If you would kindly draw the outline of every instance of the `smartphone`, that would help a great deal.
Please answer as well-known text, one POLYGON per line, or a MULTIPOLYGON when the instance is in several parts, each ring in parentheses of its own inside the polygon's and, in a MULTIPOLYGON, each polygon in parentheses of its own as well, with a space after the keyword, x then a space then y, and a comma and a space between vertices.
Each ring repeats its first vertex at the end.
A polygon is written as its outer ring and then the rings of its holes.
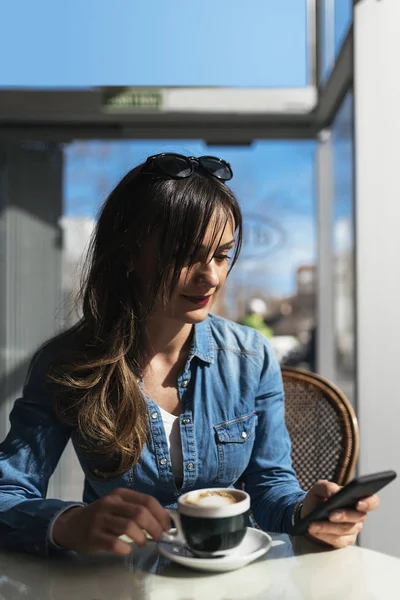
POLYGON ((338 492, 332 496, 304 518, 298 521, 294 530, 294 535, 301 535, 306 533, 312 521, 328 520, 329 514, 336 510, 345 509, 353 509, 357 506, 358 501, 374 494, 395 479, 397 475, 394 471, 389 470, 355 478, 351 481, 338 492))

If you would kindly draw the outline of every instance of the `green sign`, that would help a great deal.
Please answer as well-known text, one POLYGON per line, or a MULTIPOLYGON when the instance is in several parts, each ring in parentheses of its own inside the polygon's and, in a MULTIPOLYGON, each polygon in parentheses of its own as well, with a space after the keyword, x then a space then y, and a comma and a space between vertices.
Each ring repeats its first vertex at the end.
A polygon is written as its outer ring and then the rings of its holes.
POLYGON ((162 106, 162 94, 160 90, 149 90, 128 89, 116 92, 111 90, 103 92, 102 102, 102 106, 104 110, 115 112, 123 112, 139 110, 160 110, 162 106))

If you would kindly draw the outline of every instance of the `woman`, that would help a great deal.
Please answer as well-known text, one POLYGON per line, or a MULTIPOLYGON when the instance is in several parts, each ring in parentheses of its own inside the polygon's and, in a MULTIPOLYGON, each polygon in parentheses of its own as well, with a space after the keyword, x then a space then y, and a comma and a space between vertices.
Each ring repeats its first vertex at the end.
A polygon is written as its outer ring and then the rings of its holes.
MULTIPOLYGON (((0 448, 0 543, 3 547, 46 555, 67 551, 88 552, 104 550, 126 556, 131 547, 119 538, 124 533, 141 546, 146 540, 143 529, 158 540, 170 524, 165 507, 172 507, 180 494, 195 488, 232 486, 240 480, 251 496, 253 514, 262 529, 289 532, 294 522, 339 489, 336 484, 318 481, 307 494, 300 488, 291 465, 289 437, 284 422, 284 401, 280 369, 266 338, 256 331, 210 314, 211 308, 240 252, 242 223, 239 205, 226 183, 233 176, 229 164, 217 158, 161 154, 153 157, 126 175, 110 195, 102 210, 92 243, 86 280, 82 292, 83 317, 77 326, 45 345, 34 357, 22 397, 16 401, 11 414, 11 430, 0 448), (47 485, 70 436, 85 474, 84 505, 45 498, 47 485)), ((367 513, 379 504, 374 495, 353 511, 343 511, 336 521, 312 524, 310 534, 335 548, 353 544, 367 513)))

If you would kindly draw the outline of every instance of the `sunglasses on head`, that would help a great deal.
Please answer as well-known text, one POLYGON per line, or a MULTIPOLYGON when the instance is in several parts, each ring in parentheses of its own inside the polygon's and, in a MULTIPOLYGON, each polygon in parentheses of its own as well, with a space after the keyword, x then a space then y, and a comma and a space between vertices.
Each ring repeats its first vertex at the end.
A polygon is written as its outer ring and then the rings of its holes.
POLYGON ((213 156, 189 157, 180 154, 170 153, 162 153, 149 157, 146 161, 141 171, 142 174, 162 174, 175 179, 182 179, 190 177, 193 173, 195 169, 203 169, 211 175, 224 182, 232 179, 233 173, 230 164, 223 160, 213 156))

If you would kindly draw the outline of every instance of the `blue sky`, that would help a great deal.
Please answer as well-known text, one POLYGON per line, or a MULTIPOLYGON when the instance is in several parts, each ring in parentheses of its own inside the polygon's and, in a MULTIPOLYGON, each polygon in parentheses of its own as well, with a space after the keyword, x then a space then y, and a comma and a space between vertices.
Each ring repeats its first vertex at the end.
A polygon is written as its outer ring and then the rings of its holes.
MULTIPOLYGON (((302 86, 308 82, 306 0, 34 0, 0 0, 0 9, 0 86, 67 87, 83 87, 105 85, 216 85, 239 86, 302 86)), ((334 27, 333 42, 337 52, 351 18, 352 0, 336 0, 327 28, 334 27)), ((332 0, 320 0, 324 7, 333 6, 332 0)))
POLYGON ((1 65, 0 86, 43 86, 156 85, 301 86, 307 83, 306 44, 306 0, 122 0, 1 0, 0 5, 0 56, 9 56, 1 65))
MULTIPOLYGON (((237 86, 302 86, 308 83, 306 0, 141 0, 0 0, 0 56, 8 58, 0 62, 0 87, 86 87, 102 85, 214 85, 237 86)), ((64 200, 65 214, 94 217, 106 194, 126 171, 152 153, 167 150, 197 155, 214 154, 231 161, 235 175, 232 185, 246 213, 263 215, 278 221, 285 230, 285 244, 280 251, 267 255, 260 275, 260 263, 248 263, 246 268, 274 293, 288 294, 293 292, 297 265, 315 261, 315 142, 256 142, 250 147, 208 147, 201 140, 161 141, 94 142, 66 147, 64 200)), ((336 50, 350 19, 352 0, 336 0, 334 14, 336 50)), ((348 211, 349 197, 347 193, 334 212, 339 219, 348 211)), ((338 152, 337 178, 350 176, 338 152)), ((346 182, 342 188, 346 191, 350 186, 346 182)))

